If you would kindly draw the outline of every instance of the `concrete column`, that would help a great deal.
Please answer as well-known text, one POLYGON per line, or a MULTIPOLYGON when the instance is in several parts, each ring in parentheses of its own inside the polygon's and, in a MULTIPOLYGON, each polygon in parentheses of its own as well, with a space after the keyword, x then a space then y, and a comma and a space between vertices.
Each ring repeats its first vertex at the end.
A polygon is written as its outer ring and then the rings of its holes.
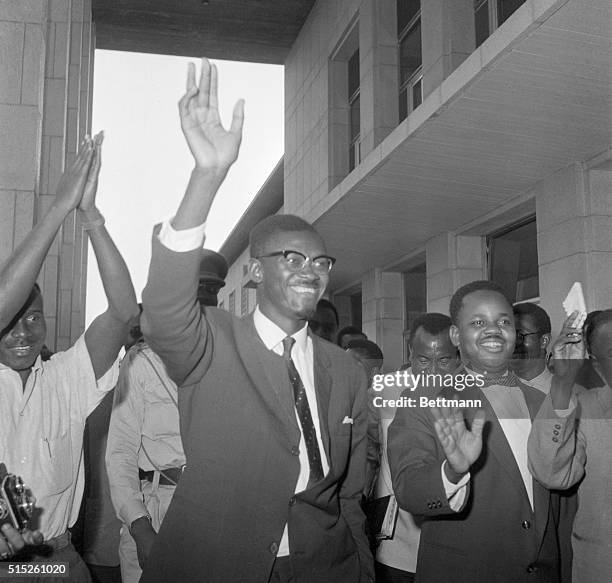
POLYGON ((422 0, 421 5, 423 76, 423 92, 424 98, 434 90, 475 50, 474 0, 422 0))
POLYGON ((403 359, 402 335, 404 328, 402 274, 395 272, 384 272, 377 268, 367 273, 362 280, 362 329, 367 335, 369 339, 377 343, 384 354, 384 370, 395 370, 401 366, 403 359))
POLYGON ((562 302, 573 283, 579 280, 583 286, 588 311, 612 307, 612 195, 612 172, 608 169, 589 169, 580 164, 575 164, 560 171, 536 187, 536 211, 538 235, 538 252, 541 306, 550 314, 554 331, 559 330, 564 317, 562 302))
POLYGON ((450 232, 444 232, 426 242, 427 299, 427 311, 449 314, 449 304, 452 294, 461 286, 472 281, 485 278, 486 269, 482 238, 478 236, 460 236, 450 232))
POLYGON ((398 57, 396 19, 396 0, 363 0, 360 11, 359 38, 360 52, 361 145, 362 159, 380 143, 398 124, 398 57))
MULTIPOLYGON (((91 0, 26 0, 19 2, 0 2, 0 25, 4 30, 0 37, 2 67, 8 70, 0 74, 10 81, 0 91, 5 93, 0 100, 0 223, 0 260, 5 259, 51 205, 64 165, 73 161, 80 138, 88 132, 91 116, 91 56, 93 52, 91 33, 91 0)), ((73 215, 66 221, 52 246, 39 278, 43 292, 48 333, 47 344, 54 350, 64 349, 72 343, 84 328, 84 266, 86 244, 73 215)))

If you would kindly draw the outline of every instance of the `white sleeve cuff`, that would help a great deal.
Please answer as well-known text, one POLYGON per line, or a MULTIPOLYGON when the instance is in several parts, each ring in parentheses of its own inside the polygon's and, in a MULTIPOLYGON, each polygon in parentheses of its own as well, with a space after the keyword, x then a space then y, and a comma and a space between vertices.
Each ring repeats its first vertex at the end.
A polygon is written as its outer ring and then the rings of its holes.
POLYGON ((566 418, 576 409, 577 405, 577 400, 576 395, 572 395, 567 409, 555 409, 555 414, 560 418, 566 418))
POLYGON ((444 487, 445 493, 449 502, 449 505, 453 511, 459 511, 463 506, 465 500, 467 489, 467 485, 470 479, 470 474, 469 472, 456 484, 451 483, 446 476, 444 469, 447 462, 446 459, 441 466, 441 475, 444 487))
POLYGON ((179 252, 185 252, 194 250, 203 247, 204 240, 205 236, 206 222, 198 226, 188 229, 180 230, 176 230, 171 226, 170 218, 162 223, 162 226, 158 236, 160 242, 167 248, 172 251, 179 252))

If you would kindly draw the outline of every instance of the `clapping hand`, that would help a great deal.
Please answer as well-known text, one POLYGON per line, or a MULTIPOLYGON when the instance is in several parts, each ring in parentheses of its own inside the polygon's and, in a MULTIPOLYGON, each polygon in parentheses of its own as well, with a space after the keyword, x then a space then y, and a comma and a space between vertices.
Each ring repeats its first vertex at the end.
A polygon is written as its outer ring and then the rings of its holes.
POLYGON ((478 410, 473 420, 471 430, 467 429, 462 411, 458 408, 440 407, 442 408, 432 407, 431 411, 435 419, 434 423, 436 434, 445 454, 448 464, 446 468, 451 470, 455 475, 447 473, 449 480, 456 483, 465 474, 480 455, 482 448, 482 434, 485 421, 484 411, 478 410))
POLYGON ((64 212, 68 213, 80 204, 94 156, 94 143, 87 135, 82 142, 77 156, 71 165, 64 172, 60 179, 56 192, 56 197, 54 203, 57 207, 61 207, 64 212))
POLYGON ((198 169, 208 171, 222 180, 237 157, 241 141, 244 116, 244 100, 239 100, 234 107, 232 121, 228 132, 221 124, 218 107, 217 68, 209 63, 208 59, 203 58, 201 68, 199 84, 196 85, 195 64, 189 63, 188 68, 186 92, 179 102, 179 110, 182 129, 198 169))
POLYGON ((90 143, 94 151, 92 160, 84 187, 84 192, 78 207, 82 211, 87 211, 95 207, 95 199, 98 185, 98 181, 101 165, 101 150, 104 137, 103 132, 99 132, 90 143))

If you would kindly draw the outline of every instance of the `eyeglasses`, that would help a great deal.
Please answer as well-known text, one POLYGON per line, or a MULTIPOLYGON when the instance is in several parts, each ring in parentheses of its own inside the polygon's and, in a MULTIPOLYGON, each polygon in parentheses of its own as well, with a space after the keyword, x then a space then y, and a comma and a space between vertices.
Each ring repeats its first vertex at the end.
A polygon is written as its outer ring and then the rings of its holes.
POLYGON ((270 257, 282 256, 287 267, 292 271, 297 272, 303 270, 309 260, 310 261, 314 272, 320 275, 324 275, 329 273, 336 260, 334 257, 323 255, 311 258, 298 251, 290 250, 283 250, 256 257, 259 259, 270 257))
POLYGON ((539 332, 525 333, 522 332, 517 330, 516 333, 516 340, 521 341, 519 342, 524 342, 526 337, 533 335, 539 335, 539 332))

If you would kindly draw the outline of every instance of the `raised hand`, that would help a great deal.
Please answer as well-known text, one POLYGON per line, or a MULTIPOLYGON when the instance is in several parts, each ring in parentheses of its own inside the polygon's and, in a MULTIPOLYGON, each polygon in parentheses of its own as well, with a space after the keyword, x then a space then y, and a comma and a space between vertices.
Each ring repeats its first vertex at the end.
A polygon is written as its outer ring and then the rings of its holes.
POLYGON ((586 315, 575 310, 564 322, 560 333, 553 344, 551 349, 553 357, 553 368, 555 376, 563 378, 569 383, 572 383, 585 358, 585 345, 582 332, 582 326, 586 315))
POLYGON ((101 166, 101 152, 104 136, 103 132, 99 132, 93 139, 93 147, 94 151, 92 163, 89 168, 82 198, 78 206, 79 210, 86 211, 95 207, 95 199, 97 191, 99 174, 101 166))
POLYGON ((456 408, 440 407, 442 408, 432 407, 431 411, 435 420, 434 427, 447 459, 448 465, 457 475, 455 479, 447 474, 450 480, 456 482, 464 474, 468 472, 470 467, 479 458, 482 448, 482 434, 485 421, 484 411, 478 410, 473 420, 471 431, 467 429, 462 411, 456 408))
POLYGON ((203 58, 201 68, 199 84, 196 85, 195 64, 188 64, 187 91, 178 103, 182 129, 192 154, 199 169, 210 171, 223 178, 237 157, 242 137, 242 130, 244 118, 244 100, 239 100, 234 107, 232 121, 229 131, 225 130, 221 123, 218 108, 217 67, 209 63, 207 59, 203 58))
POLYGON ((69 212, 78 206, 82 198, 89 171, 94 155, 94 144, 90 138, 86 137, 82 142, 77 156, 69 168, 65 170, 59 182, 56 193, 54 204, 65 212, 69 212))

